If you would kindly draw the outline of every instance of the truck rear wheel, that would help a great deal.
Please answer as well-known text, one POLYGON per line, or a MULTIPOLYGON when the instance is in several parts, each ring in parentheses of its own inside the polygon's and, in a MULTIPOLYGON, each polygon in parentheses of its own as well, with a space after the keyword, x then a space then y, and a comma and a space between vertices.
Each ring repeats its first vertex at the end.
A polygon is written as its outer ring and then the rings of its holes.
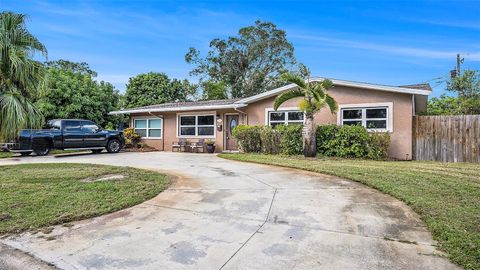
POLYGON ((118 153, 121 149, 121 144, 119 140, 117 139, 112 139, 107 143, 107 147, 106 148, 109 153, 118 153))

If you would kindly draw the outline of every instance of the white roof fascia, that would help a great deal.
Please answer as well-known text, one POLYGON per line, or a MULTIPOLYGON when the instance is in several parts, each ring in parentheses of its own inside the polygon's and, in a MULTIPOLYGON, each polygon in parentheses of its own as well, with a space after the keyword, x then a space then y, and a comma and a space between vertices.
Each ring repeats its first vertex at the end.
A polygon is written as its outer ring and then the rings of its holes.
MULTIPOLYGON (((401 87, 389 86, 374 84, 358 82, 349 81, 333 79, 330 79, 334 85, 352 87, 360 88, 364 89, 382 91, 402 93, 410 94, 423 95, 429 96, 432 92, 428 90, 414 89, 401 87)), ((239 100, 235 103, 244 103, 248 104, 256 101, 275 96, 285 91, 296 87, 295 83, 284 86, 262 93, 249 97, 239 100)), ((324 80, 326 78, 314 78, 309 81, 315 81, 319 82, 324 80)))
POLYGON ((294 84, 290 84, 285 86, 284 86, 268 91, 249 97, 237 101, 234 103, 244 103, 249 104, 249 103, 257 101, 263 99, 273 96, 275 96, 285 91, 293 88, 297 86, 294 84))
POLYGON ((230 104, 223 105, 193 106, 176 107, 160 108, 155 108, 133 109, 128 109, 116 111, 109 112, 109 115, 127 114, 136 113, 140 113, 163 112, 167 112, 184 111, 205 110, 218 109, 222 109, 239 108, 247 106, 247 104, 241 104, 234 103, 230 104))

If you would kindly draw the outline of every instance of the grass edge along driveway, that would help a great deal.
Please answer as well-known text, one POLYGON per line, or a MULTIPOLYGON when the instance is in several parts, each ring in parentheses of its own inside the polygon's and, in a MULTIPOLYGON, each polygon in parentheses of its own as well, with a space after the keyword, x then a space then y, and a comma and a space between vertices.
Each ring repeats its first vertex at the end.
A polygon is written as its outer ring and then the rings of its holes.
POLYGON ((450 259, 466 269, 480 269, 480 164, 464 163, 448 163, 409 161, 381 161, 346 159, 290 157, 278 155, 249 154, 245 153, 234 153, 232 154, 218 154, 223 158, 233 160, 294 168, 332 175, 359 182, 400 199, 410 206, 415 212, 419 214, 430 230, 440 249, 446 251, 450 259))
POLYGON ((46 164, 28 164, 0 166, 0 234, 15 233, 78 220, 103 215, 136 205, 154 197, 168 187, 171 179, 166 175, 152 171, 127 167, 121 167, 89 164, 63 163, 48 163, 46 164), (122 175, 123 179, 98 180, 105 177, 117 176, 122 175))

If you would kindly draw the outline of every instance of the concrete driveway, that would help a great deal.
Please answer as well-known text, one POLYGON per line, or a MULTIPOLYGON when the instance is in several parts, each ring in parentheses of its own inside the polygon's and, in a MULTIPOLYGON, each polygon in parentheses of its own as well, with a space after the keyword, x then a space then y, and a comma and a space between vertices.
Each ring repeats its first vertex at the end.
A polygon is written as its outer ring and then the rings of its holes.
POLYGON ((389 196, 357 183, 333 177, 296 170, 229 161, 212 155, 157 152, 67 156, 69 157, 32 157, 0 160, 0 165, 36 162, 75 162, 137 167, 163 171, 179 176, 171 187, 153 199, 137 206, 104 216, 74 223, 73 227, 56 226, 50 234, 24 234, 2 238, 0 242, 29 253, 60 268, 69 269, 453 269, 457 268, 436 250, 430 234, 417 215, 405 205, 389 196))

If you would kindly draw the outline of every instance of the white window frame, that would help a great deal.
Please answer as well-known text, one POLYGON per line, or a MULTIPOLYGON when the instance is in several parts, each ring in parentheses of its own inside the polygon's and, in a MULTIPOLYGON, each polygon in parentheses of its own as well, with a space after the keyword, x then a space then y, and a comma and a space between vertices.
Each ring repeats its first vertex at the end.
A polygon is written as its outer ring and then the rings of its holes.
POLYGON ((344 121, 361 121, 363 127, 365 127, 368 131, 373 132, 393 132, 393 102, 388 102, 384 103, 374 103, 352 104, 345 104, 339 105, 339 110, 337 114, 337 125, 343 125, 344 121), (382 108, 386 108, 387 112, 387 118, 369 118, 367 119, 366 114, 366 109, 379 109, 382 108), (343 120, 343 110, 353 110, 355 109, 362 110, 362 119, 349 119, 343 120), (386 128, 382 129, 371 128, 367 128, 366 124, 367 120, 381 120, 386 120, 386 128))
POLYGON ((297 108, 299 107, 283 107, 285 108, 281 108, 276 111, 272 108, 266 108, 265 111, 265 125, 271 125, 271 123, 278 123, 288 125, 289 121, 291 123, 300 123, 304 124, 305 118, 305 113, 303 119, 304 120, 288 120, 288 113, 291 112, 302 112, 297 108), (270 121, 270 115, 271 113, 275 113, 278 112, 285 113, 285 119, 283 120, 278 120, 270 121))
POLYGON ((164 123, 163 118, 159 117, 155 118, 156 117, 136 117, 132 119, 132 127, 136 133, 137 127, 136 129, 135 126, 135 122, 141 120, 146 120, 146 128, 138 128, 139 129, 146 130, 146 135, 144 138, 142 135, 141 139, 163 139, 163 135, 164 131, 163 124, 164 123), (149 128, 149 121, 152 120, 160 120, 161 124, 160 123, 160 128, 149 128), (150 137, 149 134, 149 130, 157 130, 160 129, 160 137, 150 137))
POLYGON ((216 138, 216 113, 212 112, 210 113, 187 113, 189 114, 181 113, 177 113, 176 118, 176 130, 177 138, 216 138), (198 117, 200 116, 213 116, 213 124, 211 125, 198 125, 198 117), (214 132, 213 135, 198 135, 198 129, 201 127, 213 127, 214 132), (187 117, 189 116, 191 117, 195 117, 195 125, 181 125, 180 117, 187 117), (195 135, 181 135, 180 132, 180 128, 183 127, 194 127, 195 129, 195 135))

